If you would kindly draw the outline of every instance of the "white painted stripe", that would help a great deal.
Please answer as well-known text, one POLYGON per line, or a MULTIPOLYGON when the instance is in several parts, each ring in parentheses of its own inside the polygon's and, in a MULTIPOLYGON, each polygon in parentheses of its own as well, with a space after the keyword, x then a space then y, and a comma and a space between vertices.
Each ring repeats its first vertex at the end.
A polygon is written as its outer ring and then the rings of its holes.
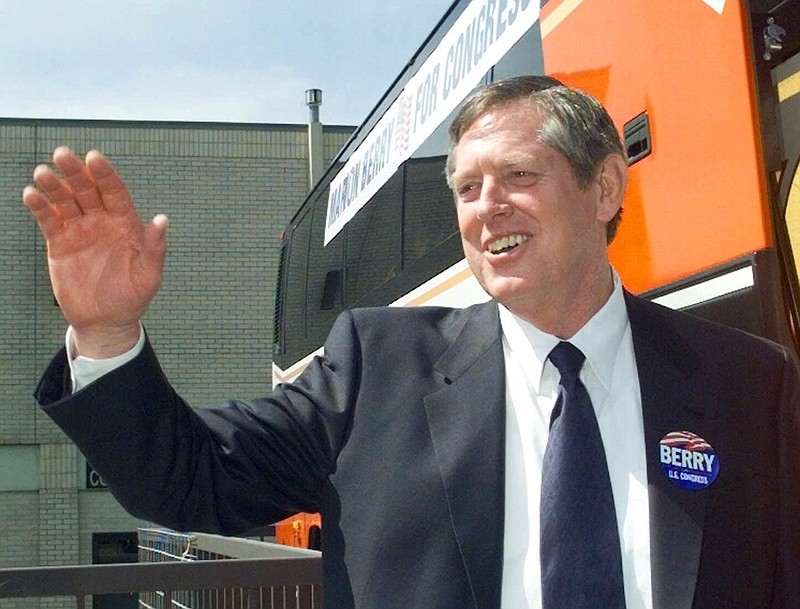
POLYGON ((726 0, 702 0, 719 14, 721 15, 723 11, 725 4, 726 0))
POLYGON ((708 301, 741 290, 754 286, 754 276, 752 266, 747 266, 697 284, 683 288, 653 299, 653 301, 673 309, 681 309, 708 301))
POLYGON ((543 40, 570 15, 584 0, 566 0, 549 14, 547 18, 542 19, 541 24, 541 36, 543 40))

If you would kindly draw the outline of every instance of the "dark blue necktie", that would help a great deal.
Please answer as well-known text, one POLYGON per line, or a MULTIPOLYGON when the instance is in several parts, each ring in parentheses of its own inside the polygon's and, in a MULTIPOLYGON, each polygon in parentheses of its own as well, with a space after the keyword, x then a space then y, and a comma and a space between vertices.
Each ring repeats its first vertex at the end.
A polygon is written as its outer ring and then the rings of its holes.
POLYGON ((595 415, 588 392, 578 376, 585 358, 584 354, 570 343, 560 342, 548 356, 562 375, 551 420, 549 435, 544 456, 540 515, 541 541, 540 549, 543 609, 624 609, 625 605, 618 528, 605 453, 595 415))

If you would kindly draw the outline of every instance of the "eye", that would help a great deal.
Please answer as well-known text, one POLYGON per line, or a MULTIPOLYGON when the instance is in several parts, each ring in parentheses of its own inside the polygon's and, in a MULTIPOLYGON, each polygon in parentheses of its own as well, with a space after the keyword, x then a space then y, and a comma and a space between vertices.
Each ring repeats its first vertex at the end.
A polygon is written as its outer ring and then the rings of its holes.
POLYGON ((480 184, 477 182, 465 182, 465 183, 457 185, 456 190, 457 195, 460 200, 467 202, 475 200, 479 196, 480 188, 480 184))
POLYGON ((529 185, 534 183, 537 179, 537 175, 535 172, 523 169, 516 169, 509 172, 506 179, 511 183, 522 185, 529 185))

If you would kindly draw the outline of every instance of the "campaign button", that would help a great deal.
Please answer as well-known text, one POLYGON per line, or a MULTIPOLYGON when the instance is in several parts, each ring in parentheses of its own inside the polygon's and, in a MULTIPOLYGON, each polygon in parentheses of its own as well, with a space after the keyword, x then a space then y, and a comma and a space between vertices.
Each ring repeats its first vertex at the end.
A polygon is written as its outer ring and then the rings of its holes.
POLYGON ((662 471, 667 478, 680 487, 689 490, 702 490, 708 488, 716 479, 719 473, 720 465, 716 454, 712 446, 705 440, 696 434, 686 431, 674 431, 663 437, 659 444, 659 458, 662 471))

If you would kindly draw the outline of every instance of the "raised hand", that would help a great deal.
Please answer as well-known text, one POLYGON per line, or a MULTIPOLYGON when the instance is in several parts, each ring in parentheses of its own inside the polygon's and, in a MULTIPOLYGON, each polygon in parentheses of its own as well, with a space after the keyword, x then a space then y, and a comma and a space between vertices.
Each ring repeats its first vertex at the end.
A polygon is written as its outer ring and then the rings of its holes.
POLYGON ((126 187, 111 163, 100 152, 90 151, 83 162, 65 146, 55 149, 53 160, 63 177, 59 177, 49 166, 36 166, 33 177, 36 187, 28 186, 23 190, 23 201, 38 223, 46 240, 50 276, 55 296, 67 321, 73 328, 77 353, 91 357, 110 357, 124 352, 135 344, 139 335, 139 321, 161 284, 166 248, 167 217, 159 214, 146 226, 139 218, 126 187))

